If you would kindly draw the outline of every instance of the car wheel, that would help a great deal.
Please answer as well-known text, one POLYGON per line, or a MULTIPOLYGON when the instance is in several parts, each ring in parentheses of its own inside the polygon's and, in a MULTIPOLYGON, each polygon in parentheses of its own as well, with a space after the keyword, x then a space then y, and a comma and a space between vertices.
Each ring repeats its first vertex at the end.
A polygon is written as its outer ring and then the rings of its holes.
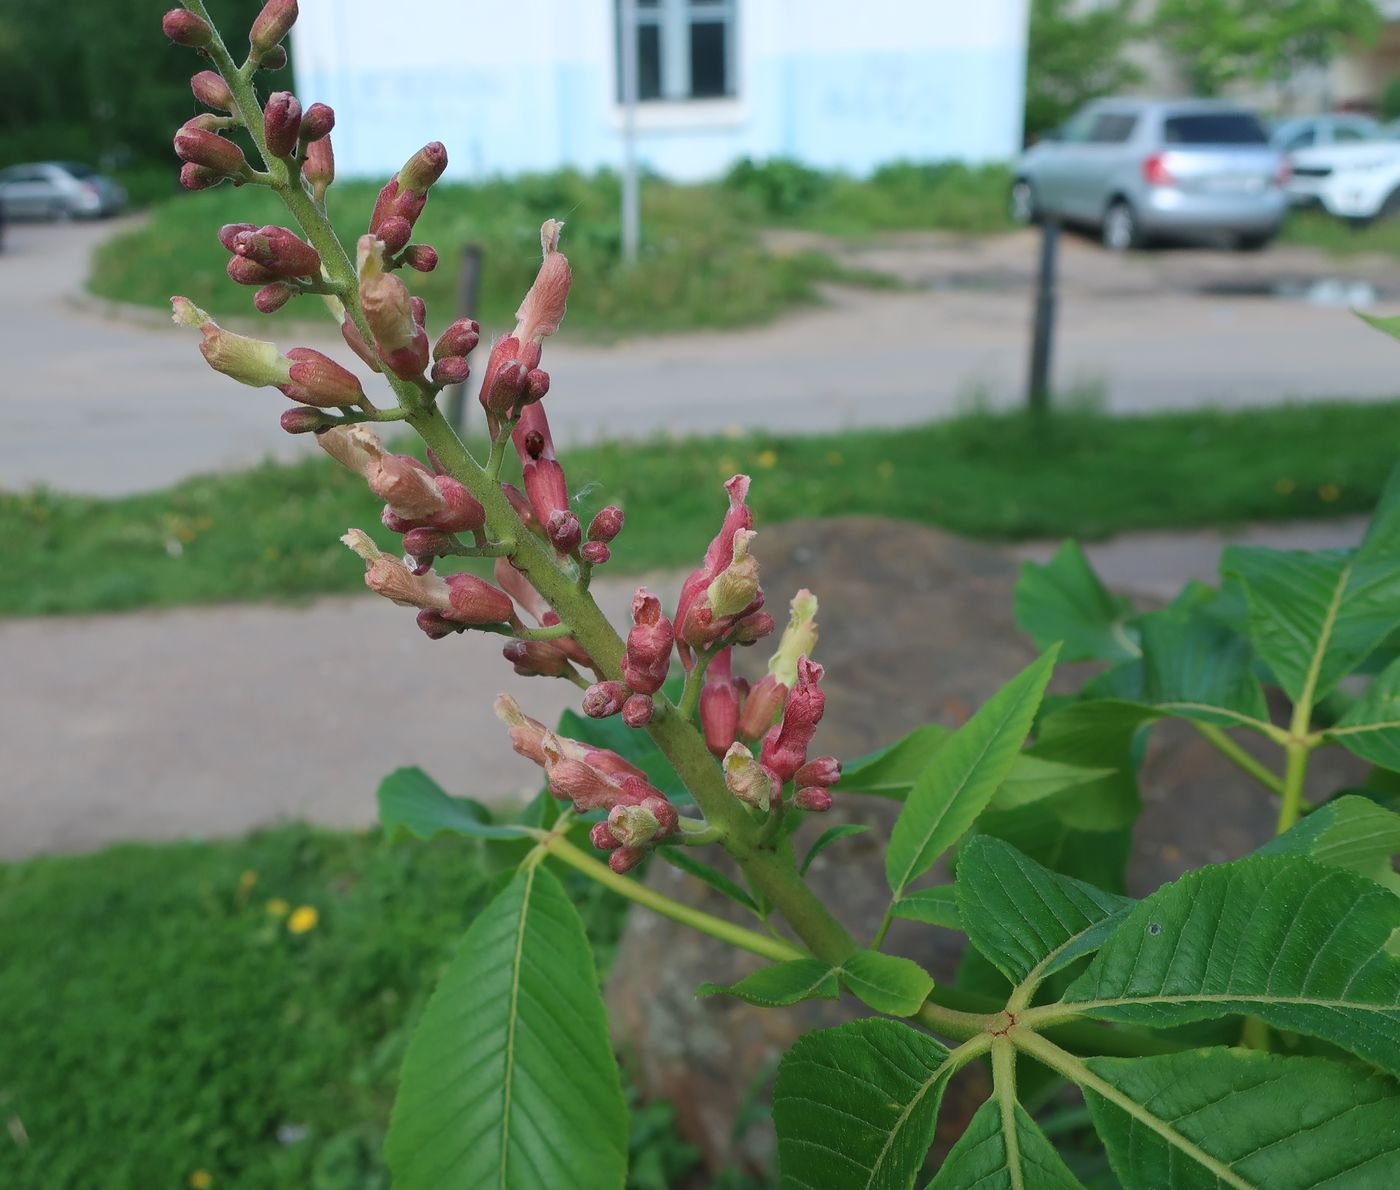
POLYGON ((1034 184, 1027 179, 1022 178, 1016 180, 1011 187, 1009 201, 1009 211, 1012 221, 1021 225, 1037 224, 1042 217, 1034 184))
POLYGON ((1140 226, 1132 208, 1124 199, 1118 199, 1111 203, 1105 213, 1101 227, 1101 243, 1111 251, 1122 252, 1143 246, 1144 240, 1140 226))

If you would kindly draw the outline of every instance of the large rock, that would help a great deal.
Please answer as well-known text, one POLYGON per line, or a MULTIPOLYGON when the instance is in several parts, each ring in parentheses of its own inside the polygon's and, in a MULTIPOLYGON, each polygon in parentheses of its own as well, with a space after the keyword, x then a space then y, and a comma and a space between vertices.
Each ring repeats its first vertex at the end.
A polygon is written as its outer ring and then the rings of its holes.
MULTIPOLYGON (((826 669, 827 709, 815 748, 848 759, 873 751, 931 719, 955 726, 1036 656, 1034 648, 1015 626, 1011 609, 1018 564, 1005 552, 918 525, 866 518, 847 518, 766 528, 758 539, 765 589, 776 615, 792 592, 806 585, 819 595, 821 635, 817 655, 826 669)), ((712 1168, 733 1160, 754 1169, 772 1166, 773 1137, 764 1119, 735 1136, 735 1122, 757 1092, 763 1102, 779 1057, 801 1032, 864 1015, 854 1003, 812 1002, 793 1010, 759 1010, 725 997, 696 1000, 693 991, 702 981, 732 982, 760 965, 759 960, 651 914, 637 911, 629 916, 607 995, 617 1038, 644 1093, 674 1102, 682 1134, 702 1148, 712 1168)), ((1275 812, 1270 799, 1183 723, 1156 729, 1142 773, 1146 807, 1135 832, 1132 891, 1141 894, 1193 867, 1246 853, 1270 836, 1275 812)), ((871 938, 888 902, 881 852, 898 807, 880 799, 847 797, 821 822, 805 825, 812 834, 835 821, 869 822, 872 831, 840 842, 815 861, 811 883, 857 938, 871 938)), ((961 935, 899 921, 891 932, 889 949, 916 958, 940 980, 951 977, 961 950, 961 935)), ((699 881, 657 862, 647 880, 659 891, 747 925, 753 920, 699 881)), ((951 1143, 985 1093, 985 1074, 978 1065, 964 1071, 965 1089, 951 1088, 940 1122, 940 1144, 951 1143)), ((739 657, 738 668, 756 676, 768 653, 762 646, 739 657)), ((1066 673, 1056 683, 1073 690, 1078 675, 1066 673)))

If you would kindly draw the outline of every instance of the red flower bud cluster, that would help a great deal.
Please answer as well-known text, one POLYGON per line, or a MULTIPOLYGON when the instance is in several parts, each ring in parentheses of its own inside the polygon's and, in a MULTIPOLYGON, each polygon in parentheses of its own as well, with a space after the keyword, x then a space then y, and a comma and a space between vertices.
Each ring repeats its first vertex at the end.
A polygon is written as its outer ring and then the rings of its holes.
POLYGON ((269 153, 273 156, 284 159, 293 155, 299 143, 302 120, 301 104, 291 92, 273 92, 264 106, 264 136, 269 153))

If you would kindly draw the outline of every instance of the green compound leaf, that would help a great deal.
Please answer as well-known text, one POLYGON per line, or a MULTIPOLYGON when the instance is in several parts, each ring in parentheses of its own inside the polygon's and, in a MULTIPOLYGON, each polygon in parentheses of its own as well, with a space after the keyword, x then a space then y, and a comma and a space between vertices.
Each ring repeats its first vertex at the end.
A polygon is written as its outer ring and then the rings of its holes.
POLYGON ((895 1021, 867 1019, 836 1028, 811 1032, 799 1039, 783 1058, 777 1074, 773 1103, 781 1171, 779 1190, 910 1190, 932 1142, 940 1100, 952 1069, 948 1050, 927 1035, 895 1021))
POLYGON ((720 994, 734 996, 749 1003, 762 1007, 788 1006, 812 998, 833 1000, 839 998, 840 991, 836 971, 827 964, 815 959, 800 959, 776 964, 761 969, 728 987, 707 981, 696 990, 697 999, 720 994))
POLYGON ((892 907, 894 917, 908 920, 912 920, 956 930, 961 929, 956 899, 956 886, 947 885, 913 891, 895 902, 892 907))
POLYGON ((1392 933, 1400 924, 1400 899, 1359 874, 1292 856, 1258 856, 1192 872, 1137 904, 1116 927, 1083 974, 1065 991, 1064 1002, 1095 1018, 1164 1027, 1240 1013, 1258 1017, 1276 1027, 1325 1039, 1392 1073, 1400 1073, 1400 961, 1384 951, 1392 933))
POLYGON ((1400 770, 1400 660, 1396 660, 1373 680, 1363 695, 1327 734, 1327 738, 1345 747, 1354 754, 1371 763, 1390 770, 1400 770))
POLYGON ((833 788, 833 792, 873 795, 903 800, 912 786, 953 734, 951 730, 937 723, 929 723, 920 727, 893 744, 852 762, 844 767, 841 779, 833 788))
POLYGON ((377 793, 380 821, 387 837, 405 833, 425 840, 447 831, 487 839, 517 838, 528 833, 519 825, 492 823, 489 809, 472 799, 451 797, 418 766, 397 769, 382 780, 377 793))
POLYGON ((886 857, 886 877, 896 897, 967 831, 1007 776, 1032 725, 1054 665, 1057 650, 1051 649, 998 692, 947 742, 934 763, 921 774, 908 796, 892 830, 886 857))
POLYGON ((1281 686, 1296 704, 1306 698, 1313 706, 1372 652, 1400 622, 1400 572, 1384 539, 1369 539, 1358 551, 1278 551, 1257 547, 1228 547, 1222 556, 1221 569, 1245 582, 1249 608, 1249 632, 1257 654, 1272 669, 1281 686))
POLYGON ((932 977, 912 960, 869 950, 858 950, 845 961, 840 970, 842 980, 851 992, 875 1011, 896 1016, 911 1016, 918 1012, 935 984, 932 977))
POLYGON ((428 1004, 408 1049, 384 1151, 398 1190, 535 1190, 547 1186, 579 1187, 583 1190, 621 1190, 626 1179, 628 1122, 594 964, 583 924, 559 881, 540 865, 520 871, 474 921, 428 1004))
POLYGON ((1118 661, 1139 655, 1136 633, 1128 623, 1134 612, 1129 601, 1109 594, 1078 545, 1073 540, 1065 542, 1045 566, 1030 562, 1024 563, 1015 588, 1014 613, 1017 625, 1030 636, 1041 651, 1063 641, 1063 661, 1099 660, 1118 661))
POLYGON ((818 855, 840 839, 864 833, 870 829, 868 825, 852 824, 842 824, 828 828, 814 842, 800 865, 799 874, 805 874, 818 855))
POLYGON ((1400 875, 1394 870, 1393 857, 1400 852, 1400 816, 1363 797, 1345 796, 1318 807, 1287 832, 1257 850, 1256 855, 1300 855, 1322 864, 1355 871, 1400 894, 1400 875))
POLYGON ((1167 610, 1142 617, 1144 701, 1183 717, 1224 726, 1269 722, 1269 714, 1262 686, 1255 675, 1253 651, 1247 639, 1202 615, 1176 610, 1167 610))
POLYGON ((980 1107, 925 1190, 1083 1190, 1082 1184, 1072 1174, 1041 1130, 1019 1104, 1013 1105, 1015 1138, 1009 1147, 1001 1105, 995 1100, 989 1100, 980 1107))
POLYGON ((1245 1050, 1210 1049, 1150 1058, 1089 1058, 1081 1063, 1090 1075, 1081 1085, 1114 1170, 1126 1190, 1228 1186, 1242 1190, 1372 1190, 1400 1185, 1400 1090, 1392 1080, 1360 1068, 1311 1057, 1286 1057, 1245 1050))
POLYGON ((1101 945, 1132 901, 1046 869, 1001 840, 979 835, 969 840, 959 853, 956 888, 958 917, 972 944, 1015 985, 1033 974, 1041 979, 1101 945))

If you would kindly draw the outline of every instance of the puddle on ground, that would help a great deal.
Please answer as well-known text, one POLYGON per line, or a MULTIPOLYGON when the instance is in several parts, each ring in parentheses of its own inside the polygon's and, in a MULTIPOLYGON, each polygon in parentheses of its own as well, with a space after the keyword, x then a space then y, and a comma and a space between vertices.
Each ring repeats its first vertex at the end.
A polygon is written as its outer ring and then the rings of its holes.
POLYGON ((1351 278, 1249 278, 1216 280, 1193 287, 1192 292, 1206 296, 1223 297, 1260 297, 1302 302, 1322 308, 1350 308, 1367 309, 1379 302, 1400 300, 1400 287, 1379 287, 1367 281, 1351 278))

